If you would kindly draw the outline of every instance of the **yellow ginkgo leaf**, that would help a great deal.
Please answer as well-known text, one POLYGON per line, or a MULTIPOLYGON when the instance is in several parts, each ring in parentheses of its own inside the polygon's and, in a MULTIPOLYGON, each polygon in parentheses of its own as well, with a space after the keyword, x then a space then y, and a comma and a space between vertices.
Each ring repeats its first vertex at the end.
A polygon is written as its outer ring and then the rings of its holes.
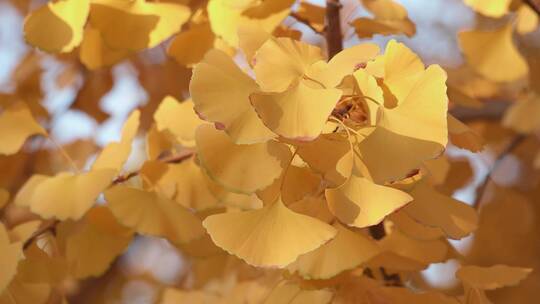
POLYGON ((378 256, 372 259, 368 266, 373 267, 383 267, 397 271, 417 271, 427 268, 432 263, 439 263, 447 260, 448 245, 443 241, 439 239, 433 240, 420 240, 409 237, 398 230, 393 230, 390 234, 384 237, 379 243, 380 249, 382 253, 378 256))
POLYGON ((25 242, 38 230, 42 223, 42 221, 40 220, 33 220, 31 221, 25 222, 14 227, 9 231, 9 236, 11 241, 14 242, 25 242))
POLYGON ((517 11, 517 16, 516 31, 521 34, 526 34, 534 31, 538 27, 539 21, 539 17, 537 13, 528 5, 521 5, 517 11))
MULTIPOLYGON (((189 159, 177 164, 160 164, 165 167, 164 172, 158 173, 159 177, 155 182, 153 176, 148 178, 154 182, 154 189, 166 195, 169 191, 172 195, 169 197, 173 199, 179 204, 187 208, 191 208, 197 210, 202 210, 214 207, 219 203, 217 198, 212 193, 208 179, 203 172, 202 168, 197 165, 194 159, 189 159)), ((140 173, 147 176, 146 164, 140 173)))
POLYGON ((120 142, 114 142, 107 145, 100 153, 92 166, 92 170, 111 169, 115 170, 119 172, 130 155, 131 151, 132 142, 136 135, 139 127, 139 122, 140 112, 137 110, 130 114, 122 129, 121 140, 120 142))
POLYGON ((52 177, 40 175, 33 175, 20 190, 15 199, 15 205, 29 207, 32 212, 37 214, 44 218, 55 218, 61 220, 72 219, 76 220, 81 218, 94 204, 97 198, 110 184, 116 174, 115 170, 107 169, 102 169, 79 174, 61 173, 52 177))
POLYGON ((172 288, 166 288, 164 291, 159 304, 172 304, 183 303, 204 304, 208 304, 215 303, 219 301, 219 297, 216 295, 209 292, 202 291, 196 290, 189 291, 172 288))
POLYGON ((45 5, 28 15, 24 23, 24 28, 25 38, 28 43, 45 51, 53 53, 62 53, 71 51, 80 44, 83 38, 84 25, 86 24, 90 8, 90 0, 58 0, 56 1, 50 1, 45 5))
POLYGON ((484 147, 484 141, 478 134, 465 124, 457 119, 453 116, 449 114, 448 117, 448 129, 450 141, 456 146, 460 148, 466 149, 472 152, 477 152, 481 151, 484 147))
POLYGON ((274 288, 265 299, 264 304, 328 304, 332 299, 333 294, 330 290, 324 289, 302 289, 300 284, 284 282, 274 288))
POLYGON ((286 207, 280 199, 274 203, 257 210, 240 212, 230 212, 209 216, 202 222, 215 244, 249 263, 254 266, 275 267, 283 267, 294 261, 299 255, 309 252, 317 248, 335 236, 336 231, 333 227, 314 218, 293 212, 286 207))
POLYGON ((132 53, 128 50, 122 49, 111 49, 104 41, 99 30, 95 29, 88 25, 85 30, 84 36, 79 51, 79 59, 88 69, 93 70, 113 65, 128 57, 132 53))
POLYGON ((132 238, 133 232, 129 229, 119 224, 108 208, 101 206, 90 210, 81 221, 76 222, 70 221, 61 222, 57 228, 57 238, 63 243, 65 250, 65 256, 71 274, 77 278, 85 278, 91 276, 98 276, 107 270, 113 260, 126 249, 132 238))
POLYGON ((190 88, 195 110, 202 119, 215 123, 217 127, 224 129, 235 142, 241 144, 247 144, 265 141, 275 136, 260 120, 250 102, 249 96, 258 90, 255 81, 241 71, 231 58, 223 52, 216 50, 211 50, 206 55, 202 62, 195 66, 190 84, 190 88))
POLYGON ((296 81, 303 77, 313 63, 323 59, 321 49, 315 46, 288 38, 274 38, 266 41, 256 53, 254 58, 255 62, 255 66, 254 70, 257 82, 263 91, 268 92, 282 92, 286 90, 296 81))
POLYGON ((469 266, 462 266, 456 273, 456 277, 467 286, 483 290, 491 290, 516 285, 523 280, 532 272, 531 268, 512 267, 504 265, 497 265, 489 267, 469 266))
POLYGON ((184 207, 175 202, 156 193, 121 185, 117 185, 105 191, 105 197, 112 212, 120 223, 142 234, 163 237, 174 243, 185 243, 203 236, 204 230, 201 225, 201 221, 192 213, 184 207))
POLYGON ((406 235, 415 239, 422 240, 434 240, 439 238, 443 236, 442 232, 439 228, 431 227, 422 224, 413 219, 404 211, 400 210, 401 211, 396 212, 390 216, 390 219, 395 226, 394 230, 395 229, 399 230, 406 235))
POLYGON ((510 128, 519 133, 528 134, 536 132, 540 130, 540 120, 537 118, 540 113, 540 97, 532 92, 531 94, 519 99, 514 103, 510 107, 505 113, 502 123, 504 126, 510 128))
POLYGON ((198 151, 198 156, 202 166, 207 172, 211 178, 231 191, 249 194, 269 186, 274 180, 280 176, 282 171, 286 164, 290 159, 290 151, 286 145, 273 141, 248 145, 240 145, 234 144, 231 140, 224 132, 217 130, 210 125, 200 125, 196 132, 196 140, 198 151))
POLYGON ((440 228, 449 238, 456 239, 460 239, 466 236, 475 230, 478 224, 478 216, 475 210, 466 204, 438 192, 425 182, 419 182, 413 189, 410 194, 414 198, 413 202, 403 209, 410 217, 423 224, 428 226, 440 228))
POLYGON ((507 13, 512 0, 464 0, 464 3, 472 8, 477 12, 483 15, 490 17, 497 18, 501 17, 507 13))
POLYGON ((2 293, 6 287, 7 287, 16 275, 17 267, 19 261, 24 258, 22 247, 22 243, 11 243, 6 229, 3 223, 0 223, 0 269, 3 269, 0 273, 0 293, 2 293))
POLYGON ((182 5, 171 3, 155 3, 144 0, 127 1, 123 0, 93 0, 91 6, 91 11, 89 20, 92 27, 100 31, 105 43, 114 49, 126 49, 134 51, 154 47, 181 30, 181 26, 187 21, 190 15, 190 9, 182 5))
POLYGON ((446 73, 438 66, 431 66, 418 77, 406 96, 396 107, 389 108, 381 105, 377 126, 374 131, 359 143, 359 152, 373 179, 377 182, 394 181, 406 177, 413 169, 417 169, 423 161, 437 157, 444 149, 448 140, 447 117, 448 100, 446 94, 446 73))
POLYGON ((303 81, 299 81, 287 90, 281 93, 265 93, 251 95, 251 100, 254 107, 264 123, 267 127, 277 134, 285 138, 300 141, 310 141, 315 139, 321 132, 327 120, 338 101, 341 95, 341 90, 335 89, 315 89, 310 87, 303 81))
POLYGON ((164 155, 167 151, 171 151, 175 143, 175 140, 168 131, 159 131, 154 123, 147 132, 145 140, 145 146, 146 154, 149 160, 155 160, 164 155))
POLYGON ((356 268, 366 262, 379 253, 380 249, 376 242, 372 240, 368 237, 350 230, 339 224, 333 224, 338 231, 336 237, 327 243, 315 250, 301 256, 293 263, 286 268, 290 271, 296 272, 306 279, 327 279, 337 275, 344 271, 356 268))
POLYGON ((259 26, 244 25, 240 25, 238 29, 239 47, 243 52, 246 57, 247 61, 250 65, 254 65, 256 63, 253 59, 257 51, 266 41, 272 37, 271 33, 267 32, 259 26))
POLYGON ((186 66, 194 65, 202 60, 206 52, 212 48, 214 44, 215 37, 208 22, 202 22, 200 23, 194 23, 186 30, 178 34, 172 41, 167 50, 167 54, 175 59, 179 63, 186 66))
POLYGON ((339 186, 351 175, 353 164, 353 157, 349 141, 343 136, 338 133, 331 133, 322 135, 312 142, 300 144, 297 149, 297 154, 315 171, 322 174, 325 180, 329 182, 333 186, 339 186))
POLYGON ((207 7, 208 15, 212 30, 216 36, 220 37, 229 45, 233 47, 238 47, 238 30, 241 26, 258 27, 262 28, 266 32, 270 33, 290 14, 290 9, 286 8, 280 11, 260 19, 251 18, 243 14, 243 8, 227 6, 226 1, 218 0, 210 0, 207 7))
POLYGON ((380 78, 384 78, 384 83, 396 98, 398 103, 407 98, 412 89, 416 86, 419 79, 424 71, 424 65, 418 56, 402 43, 397 42, 392 39, 387 44, 384 54, 379 56, 373 61, 367 64, 366 71, 373 76, 380 78))
POLYGON ((202 123, 202 122, 195 113, 193 103, 190 98, 180 103, 173 96, 166 96, 154 114, 154 120, 159 131, 163 131, 166 130, 172 133, 178 142, 187 147, 193 147, 195 144, 194 136, 196 127, 202 123))
POLYGON ((527 63, 514 44, 513 39, 513 26, 510 21, 508 24, 496 30, 490 31, 475 30, 460 32, 458 35, 460 45, 470 66, 481 75, 487 79, 499 82, 508 82, 520 79, 527 75, 529 69, 527 63))
POLYGON ((355 71, 364 66, 371 60, 377 56, 380 50, 376 44, 367 43, 363 43, 343 50, 331 58, 329 62, 319 61, 312 65, 307 72, 307 77, 319 83, 323 84, 327 88, 333 88, 339 85, 345 76, 352 75, 355 71))
POLYGON ((46 135, 46 131, 36 122, 26 104, 20 102, 2 110, 4 111, 0 112, 0 136, 1 140, 0 147, 0 155, 8 155, 13 154, 19 151, 26 140, 29 137, 37 134, 46 135))
POLYGON ((376 34, 385 35, 404 34, 410 37, 414 35, 416 31, 415 25, 408 17, 406 9, 401 5, 391 0, 362 0, 364 7, 372 13, 374 17, 374 19, 362 17, 355 20, 352 23, 355 28, 357 35, 361 38, 371 37, 376 34))
POLYGON ((11 282, 11 284, 5 289, 0 289, 0 299, 0 304, 10 304, 33 303, 46 303, 49 298, 52 289, 50 285, 46 283, 30 283, 20 278, 20 275, 17 275, 11 282))
POLYGON ((387 216, 396 210, 403 207, 412 200, 412 197, 403 191, 386 186, 378 185, 369 180, 369 179, 353 173, 349 179, 343 184, 336 188, 328 188, 325 193, 328 202, 329 208, 335 216, 343 222, 349 225, 361 228, 378 224, 387 216))

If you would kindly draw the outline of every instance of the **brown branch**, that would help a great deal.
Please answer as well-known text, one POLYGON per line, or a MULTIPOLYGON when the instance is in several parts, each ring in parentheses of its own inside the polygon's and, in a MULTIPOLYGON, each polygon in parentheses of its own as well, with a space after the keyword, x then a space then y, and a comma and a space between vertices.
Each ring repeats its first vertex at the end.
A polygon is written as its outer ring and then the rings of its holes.
POLYGON ((497 121, 501 119, 511 103, 507 101, 491 101, 487 102, 484 102, 484 106, 478 109, 470 108, 462 106, 456 106, 450 109, 449 113, 459 120, 463 122, 473 121, 478 120, 488 120, 497 121))
POLYGON ((328 53, 328 59, 330 59, 338 53, 343 49, 343 38, 341 30, 340 9, 341 11, 342 6, 338 0, 326 0, 326 38, 328 53))
MULTIPOLYGON (((27 248, 39 237, 45 233, 50 232, 54 233, 57 226, 60 222, 59 220, 54 220, 36 231, 25 241, 23 245, 23 249, 27 248)), ((184 153, 167 156, 159 159, 158 160, 164 163, 179 163, 193 156, 195 152, 190 150, 184 153)), ((117 177, 111 182, 111 186, 125 182, 131 178, 139 175, 141 170, 137 170, 117 177)))
MULTIPOLYGON (((295 12, 292 12, 289 16, 295 19, 299 22, 309 27, 313 32, 317 33, 322 34, 322 32, 316 28, 311 24, 309 20, 301 16, 295 12)), ((324 30, 323 31, 324 33, 324 30)))
POLYGON ((481 185, 477 188, 475 201, 473 203, 472 207, 478 210, 480 206, 483 197, 485 193, 490 181, 492 180, 493 174, 495 174, 505 157, 512 153, 526 138, 526 136, 522 134, 517 134, 506 147, 499 155, 495 161, 492 167, 489 171, 481 185))
POLYGON ((540 15, 540 0, 524 0, 524 3, 530 7, 539 17, 540 15))

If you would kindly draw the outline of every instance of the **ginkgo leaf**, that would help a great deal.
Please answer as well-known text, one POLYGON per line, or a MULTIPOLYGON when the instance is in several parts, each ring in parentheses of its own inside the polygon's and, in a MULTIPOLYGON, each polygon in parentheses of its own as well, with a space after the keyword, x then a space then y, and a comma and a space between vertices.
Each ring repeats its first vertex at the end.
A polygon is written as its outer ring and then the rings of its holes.
POLYGON ((380 249, 382 253, 378 256, 372 259, 369 264, 370 267, 384 267, 398 271, 417 271, 427 268, 429 264, 442 262, 447 259, 448 245, 443 241, 439 239, 435 240, 420 240, 409 237, 397 230, 393 230, 390 234, 383 238, 379 243, 380 249))
POLYGON ((79 48, 79 59, 88 69, 93 70, 113 65, 128 57, 132 53, 128 50, 122 49, 113 49, 108 46, 103 39, 99 30, 95 29, 89 25, 85 28, 84 37, 79 48))
POLYGON ((484 140, 475 132, 469 127, 457 119, 453 116, 449 114, 448 117, 448 129, 450 141, 456 146, 460 148, 466 149, 472 152, 477 152, 481 151, 484 147, 484 140))
POLYGON ((349 141, 338 133, 333 133, 320 136, 312 142, 300 144, 297 149, 297 153, 313 170, 322 174, 325 179, 333 186, 339 186, 351 175, 353 164, 353 157, 349 141))
POLYGON ((240 212, 231 212, 209 216, 204 220, 203 224, 216 245, 244 260, 251 265, 269 267, 283 267, 294 261, 298 256, 313 250, 317 248, 335 236, 336 231, 333 227, 314 218, 293 212, 286 207, 280 199, 274 203, 257 210, 240 212))
POLYGON ((11 243, 6 229, 3 223, 0 223, 0 269, 3 269, 0 273, 0 294, 7 287, 15 276, 17 271, 17 266, 19 261, 24 258, 22 247, 22 243, 11 243))
POLYGON ((122 129, 122 133, 120 142, 114 142, 107 145, 100 153, 92 166, 92 170, 111 169, 115 170, 119 173, 131 152, 132 142, 136 135, 138 130, 139 124, 140 112, 137 110, 132 112, 126 121, 122 129))
POLYGON ((203 236, 204 230, 201 225, 201 221, 192 213, 184 207, 175 202, 156 193, 121 185, 117 185, 105 191, 105 197, 112 212, 119 222, 129 227, 142 234, 164 237, 174 243, 185 243, 203 236))
POLYGON ((487 79, 499 82, 508 82, 517 80, 526 76, 529 69, 525 60, 516 47, 513 42, 513 27, 511 22, 498 29, 490 31, 474 30, 461 32, 458 34, 459 42, 467 60, 473 69, 487 79))
POLYGON ((306 279, 327 279, 337 275, 341 272, 355 268, 370 260, 373 257, 378 254, 380 250, 376 242, 372 240, 368 237, 350 230, 339 224, 334 224, 338 232, 335 238, 313 251, 300 256, 296 261, 287 267, 290 272, 296 272, 306 279))
POLYGON ((325 289, 302 289, 301 286, 295 283, 289 283, 285 282, 275 287, 268 295, 263 303, 266 304, 328 304, 332 299, 332 291, 325 289))
POLYGON ((434 240, 439 238, 443 236, 443 232, 439 228, 431 227, 422 224, 413 219, 404 211, 400 210, 401 211, 396 212, 390 216, 390 219, 395 226, 395 230, 396 228, 408 236, 420 240, 434 240))
POLYGON ((20 190, 15 199, 15 205, 28 207, 32 212, 37 214, 44 218, 55 218, 61 220, 72 219, 76 220, 81 218, 94 204, 97 198, 110 184, 116 174, 115 170, 107 169, 102 169, 79 174, 61 173, 55 176, 34 175, 20 190))
POLYGON ((91 6, 91 11, 89 19, 92 27, 100 31, 103 38, 107 45, 114 49, 126 49, 134 51, 154 47, 181 30, 181 26, 187 21, 190 15, 190 9, 182 5, 171 3, 154 3, 143 0, 128 1, 120 0, 93 0, 91 6))
POLYGON ((202 62, 195 66, 190 84, 190 88, 195 110, 202 119, 216 123, 217 127, 224 129, 235 142, 241 144, 247 144, 265 141, 275 136, 261 121, 250 102, 249 96, 258 89, 255 81, 241 71, 231 58, 223 52, 216 50, 208 52, 202 62))
POLYGON ((270 33, 288 16, 291 9, 287 8, 263 18, 257 19, 243 15, 243 11, 241 8, 228 6, 225 1, 217 0, 210 0, 207 7, 208 15, 212 30, 216 36, 220 37, 229 45, 233 47, 238 47, 238 30, 240 26, 250 26, 259 27, 270 33))
POLYGON ((532 272, 532 268, 526 268, 512 267, 504 265, 496 265, 490 267, 468 266, 462 266, 456 273, 456 277, 468 286, 483 290, 491 290, 516 285, 523 280, 532 272))
POLYGON ((65 247, 65 256, 71 274, 78 278, 85 278, 91 276, 98 276, 108 269, 113 260, 126 249, 132 238, 133 232, 129 229, 119 224, 108 208, 102 206, 91 209, 82 220, 77 222, 69 221, 63 222, 58 225, 57 230, 58 239, 62 240, 65 247))
POLYGON ((18 152, 28 137, 38 134, 44 135, 48 134, 46 132, 35 120, 26 104, 19 102, 3 110, 0 114, 0 138, 2 138, 0 145, 0 155, 9 155, 18 152))
POLYGON ((339 85, 345 76, 352 74, 361 67, 365 66, 368 62, 376 57, 381 49, 375 44, 367 43, 363 43, 343 50, 331 58, 329 62, 319 61, 310 66, 305 75, 311 80, 323 84, 327 88, 333 88, 339 85))
POLYGON ((200 23, 194 23, 186 30, 178 34, 172 41, 167 50, 167 54, 175 59, 179 63, 186 66, 191 66, 201 61, 207 51, 208 51, 214 46, 215 37, 208 22, 202 22, 200 23))
POLYGON ((517 16, 516 31, 521 34, 526 34, 532 32, 538 28, 539 21, 539 17, 537 13, 528 5, 521 5, 517 11, 517 16))
POLYGON ((403 191, 386 186, 378 185, 369 180, 369 179, 353 173, 349 179, 339 187, 327 189, 325 193, 331 212, 343 222, 349 225, 361 228, 378 224, 387 216, 396 210, 403 207, 412 200, 412 197, 403 191))
POLYGON ((82 42, 84 29, 90 9, 90 0, 58 0, 56 1, 50 1, 45 5, 28 15, 24 23, 24 28, 25 38, 28 43, 45 51, 53 53, 59 53, 70 52, 82 42))
POLYGON ((267 127, 277 134, 285 138, 302 141, 310 141, 316 138, 321 132, 327 120, 338 101, 341 95, 341 91, 337 89, 315 89, 308 86, 303 81, 299 81, 287 90, 281 93, 276 93, 256 94, 251 95, 251 100, 254 107, 264 123, 267 127))
POLYGON ((530 94, 522 98, 521 98, 511 105, 509 109, 505 113, 502 122, 504 126, 512 129, 519 133, 528 134, 533 133, 540 130, 540 120, 536 119, 540 113, 540 97, 535 94, 530 94))
POLYGON ((475 230, 478 224, 478 216, 475 210, 466 204, 438 192, 425 182, 419 182, 410 193, 414 199, 412 203, 407 206, 403 209, 409 216, 421 223, 428 226, 440 228, 449 238, 456 239, 460 239, 466 236, 475 230))
POLYGON ((207 172, 211 178, 231 191, 249 194, 269 186, 275 179, 279 177, 286 163, 290 158, 290 150, 283 144, 273 141, 248 145, 240 145, 234 144, 228 136, 223 132, 215 129, 210 125, 202 125, 198 127, 195 135, 198 151, 198 156, 202 166, 207 172))
POLYGON ((495 1, 491 0, 464 0, 464 3, 471 7, 477 12, 482 14, 486 16, 496 18, 501 17, 507 13, 512 0, 499 0, 495 1))
POLYGON ((266 41, 272 37, 272 35, 259 26, 245 25, 240 25, 238 29, 239 47, 243 52, 246 57, 247 61, 250 65, 254 65, 255 63, 254 57, 257 51, 266 41))
POLYGON ((268 92, 282 92, 289 88, 294 82, 302 78, 312 64, 323 59, 321 49, 306 43, 293 40, 289 38, 274 38, 266 41, 256 53, 254 59, 256 63, 254 69, 257 82, 263 91, 268 92))
POLYGON ((177 164, 162 164, 165 170, 158 173, 159 177, 155 182, 154 178, 148 175, 145 164, 141 170, 141 174, 146 176, 155 183, 154 188, 162 193, 167 192, 172 193, 171 198, 181 205, 187 208, 191 208, 197 210, 203 210, 214 207, 219 203, 217 199, 212 193, 208 179, 203 172, 202 168, 197 165, 194 159, 189 159, 177 164))
POLYGON ((8 233, 9 233, 9 237, 12 242, 26 242, 38 229, 41 226, 42 222, 41 220, 32 220, 34 221, 30 221, 22 223, 12 228, 11 229, 8 233))
POLYGON ((399 34, 404 34, 410 37, 414 35, 416 31, 415 25, 408 17, 406 9, 401 5, 391 0, 362 0, 364 7, 372 13, 374 17, 373 19, 362 17, 353 21, 352 24, 355 28, 357 34, 360 38, 371 37, 376 34, 386 35, 399 34))
POLYGON ((167 130, 171 132, 179 143, 187 147, 193 147, 195 144, 194 135, 196 127, 202 123, 194 111, 194 105, 190 98, 180 103, 173 96, 166 96, 154 114, 154 120, 159 131, 167 130))
POLYGON ((0 303, 5 304, 37 303, 45 303, 48 299, 50 295, 52 289, 50 285, 46 283, 29 283, 20 278, 20 275, 17 275, 11 282, 11 284, 5 289, 1 289, 0 298, 0 303))
POLYGON ((398 180, 404 178, 412 169, 417 169, 423 161, 437 157, 444 149, 448 141, 447 120, 447 114, 448 100, 446 94, 446 73, 438 66, 431 66, 422 73, 414 85, 410 87, 409 92, 399 103, 396 107, 388 108, 381 106, 379 112, 377 126, 367 137, 359 143, 358 148, 362 159, 375 182, 381 182, 398 180))
POLYGON ((177 289, 173 288, 166 288, 163 293, 160 304, 173 304, 182 303, 205 304, 209 304, 217 302, 220 298, 218 296, 211 293, 197 290, 190 291, 177 289))
POLYGON ((59 254, 57 247, 55 249, 51 249, 52 246, 58 246, 56 240, 49 236, 47 236, 41 240, 43 245, 41 247, 35 242, 25 249, 25 259, 21 261, 18 270, 18 276, 24 281, 30 283, 46 283, 52 285, 58 284, 68 277, 68 270, 66 261, 63 256, 59 254))
POLYGON ((402 43, 397 42, 392 39, 387 44, 384 54, 379 56, 373 61, 368 63, 366 67, 366 71, 373 76, 384 79, 384 83, 389 90, 394 95, 398 102, 400 102, 407 98, 411 91, 417 84, 424 71, 424 65, 418 56, 402 43))

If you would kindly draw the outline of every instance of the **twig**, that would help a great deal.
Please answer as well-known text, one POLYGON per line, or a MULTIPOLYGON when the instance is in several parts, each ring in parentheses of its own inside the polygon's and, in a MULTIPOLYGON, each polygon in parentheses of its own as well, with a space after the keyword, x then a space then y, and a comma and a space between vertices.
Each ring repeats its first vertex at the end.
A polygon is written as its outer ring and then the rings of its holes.
POLYGON ((326 0, 326 38, 328 53, 329 60, 343 49, 343 38, 341 30, 340 11, 342 6, 338 0, 326 0))
POLYGON ((484 107, 477 109, 460 106, 456 106, 449 111, 454 117, 463 122, 478 120, 495 120, 497 121, 501 119, 508 108, 511 104, 511 102, 505 101, 490 101, 488 102, 484 102, 484 107))
POLYGON ((515 136, 502 152, 499 155, 495 161, 492 167, 489 171, 481 185, 477 188, 475 201, 473 203, 473 208, 478 209, 480 206, 481 202, 486 190, 489 183, 492 179, 493 174, 497 171, 505 157, 512 153, 527 137, 524 135, 520 134, 515 136))
POLYGON ((309 20, 299 15, 295 12, 292 12, 289 16, 295 19, 299 22, 309 27, 313 32, 321 34, 325 31, 323 30, 322 32, 313 26, 309 21, 309 20))
POLYGON ((539 17, 540 15, 540 1, 538 0, 524 0, 524 3, 530 7, 539 17))

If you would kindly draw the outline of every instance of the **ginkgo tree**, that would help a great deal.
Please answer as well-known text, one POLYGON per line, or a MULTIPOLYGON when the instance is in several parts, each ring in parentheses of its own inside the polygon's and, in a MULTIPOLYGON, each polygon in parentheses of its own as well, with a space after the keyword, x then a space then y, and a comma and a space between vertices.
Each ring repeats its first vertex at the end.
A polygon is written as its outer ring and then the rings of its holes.
POLYGON ((363 7, 371 16, 358 16, 346 11, 341 0, 328 0, 324 3, 288 0, 56 0, 44 1, 10 0, 25 17, 22 35, 31 49, 12 73, 13 89, 0 95, 0 303, 130 303, 122 296, 129 281, 147 281, 156 293, 148 303, 492 303, 536 303, 540 275, 533 270, 540 269, 538 185, 540 113, 539 1, 531 0, 463 0, 477 15, 477 27, 461 31, 456 37, 466 62, 458 68, 425 63, 407 44, 391 38, 383 47, 364 39, 379 35, 414 37, 417 28, 404 6, 393 0, 352 0, 355 7, 363 7), (100 147, 91 139, 59 144, 51 131, 57 113, 48 110, 41 82, 45 75, 41 63, 52 58, 63 64, 55 85, 78 88, 69 109, 81 111, 101 125, 109 116, 99 101, 114 86, 113 67, 129 61, 148 97, 147 103, 126 117, 119 139, 100 147), (132 275, 121 262, 142 238, 160 239, 181 256, 184 266, 180 279, 168 281, 147 275, 132 275), (442 263, 454 263, 456 286, 448 290, 429 284, 422 271, 442 263), (474 173, 472 165, 486 155, 492 158, 486 174, 471 185, 477 190, 470 205, 455 198, 456 191, 471 183, 474 173), (507 156, 520 160, 519 182, 500 182, 507 156), (354 33, 360 42, 345 48, 346 32, 354 33), (458 239, 473 242, 469 251, 457 250, 458 239), (136 153, 145 155, 135 167, 126 165, 136 153), (308 33, 319 39, 302 39, 308 33), (144 140, 144 149, 133 143, 144 140))

